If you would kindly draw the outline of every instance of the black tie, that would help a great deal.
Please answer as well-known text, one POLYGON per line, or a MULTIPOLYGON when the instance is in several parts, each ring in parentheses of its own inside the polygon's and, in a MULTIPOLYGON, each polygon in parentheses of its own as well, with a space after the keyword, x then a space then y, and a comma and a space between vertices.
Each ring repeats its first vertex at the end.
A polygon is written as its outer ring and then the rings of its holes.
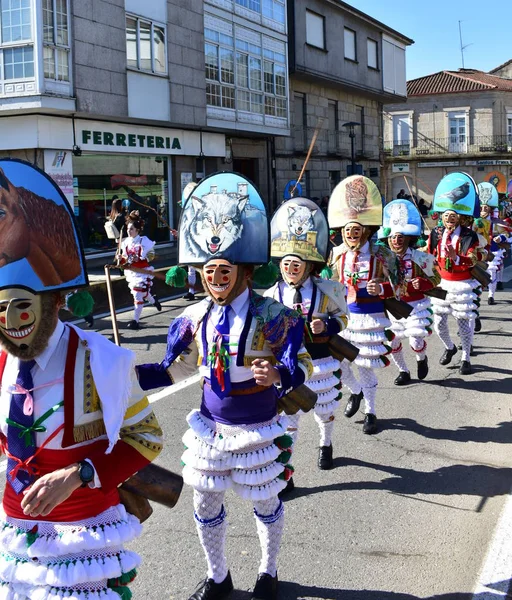
POLYGON ((301 287, 300 285, 299 287, 295 288, 295 291, 293 299, 293 305, 294 309, 295 309, 302 313, 302 296, 300 291, 301 287))

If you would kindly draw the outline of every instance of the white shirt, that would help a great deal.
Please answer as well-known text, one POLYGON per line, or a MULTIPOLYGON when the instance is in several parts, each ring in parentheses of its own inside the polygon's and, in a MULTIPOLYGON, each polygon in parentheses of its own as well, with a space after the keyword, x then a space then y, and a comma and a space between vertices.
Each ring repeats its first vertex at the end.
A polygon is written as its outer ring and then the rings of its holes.
POLYGON ((365 288, 370 277, 369 273, 371 261, 370 246, 368 241, 360 248, 357 262, 354 264, 354 259, 355 251, 350 250, 346 252, 344 266, 344 283, 348 283, 350 276, 354 273, 360 273, 360 276, 357 282, 357 288, 361 289, 365 288))
MULTIPOLYGON (((246 320, 249 308, 249 289, 247 289, 230 303, 231 309, 228 316, 230 328, 229 339, 229 351, 231 358, 231 362, 229 370, 231 382, 241 382, 246 381, 252 378, 253 374, 250 367, 236 366, 236 359, 238 352, 238 345, 246 320)), ((224 308, 218 304, 214 304, 208 316, 208 321, 206 326, 207 348, 210 349, 214 340, 218 335, 215 327, 220 318, 224 308)), ((210 378, 210 366, 200 365, 199 371, 202 376, 210 378)))
MULTIPOLYGON (((448 256, 446 249, 448 237, 450 232, 447 228, 445 228, 443 234, 441 245, 441 258, 447 258, 448 256)), ((457 226, 453 231, 451 235, 451 246, 455 249, 459 240, 461 231, 461 227, 457 226)), ((458 255, 453 262, 458 266, 460 258, 458 255)))
MULTIPOLYGON (((36 365, 31 370, 34 388, 47 384, 51 384, 32 392, 34 408, 33 413, 35 421, 51 408, 64 400, 64 386, 63 379, 69 339, 69 329, 59 320, 55 329, 50 338, 47 346, 40 355, 35 358, 36 365), (62 381, 58 381, 61 377, 62 381)), ((1 384, 0 397, 0 430, 7 437, 8 426, 5 419, 8 418, 11 399, 10 389, 16 382, 19 370, 19 359, 8 354, 1 384)), ((62 406, 41 424, 46 428, 46 432, 35 432, 36 447, 40 448, 52 434, 64 421, 64 406, 62 406)), ((61 431, 44 447, 48 449, 62 449, 63 430, 61 431)), ((99 479, 95 473, 95 479, 93 487, 100 487, 99 479)))
MULTIPOLYGON (((302 298, 302 315, 308 315, 311 305, 313 293, 313 284, 309 276, 308 279, 301 285, 300 291, 302 298)), ((295 308, 293 301, 295 293, 297 288, 291 286, 284 281, 279 283, 280 288, 284 305, 291 308, 295 308)))

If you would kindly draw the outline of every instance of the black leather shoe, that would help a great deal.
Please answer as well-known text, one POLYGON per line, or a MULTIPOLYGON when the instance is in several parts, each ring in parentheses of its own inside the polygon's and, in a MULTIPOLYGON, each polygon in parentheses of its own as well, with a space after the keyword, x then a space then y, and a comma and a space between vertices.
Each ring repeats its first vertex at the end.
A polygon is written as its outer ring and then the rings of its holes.
POLYGON ((295 488, 293 477, 288 480, 286 487, 278 493, 278 497, 281 498, 287 495, 292 492, 295 488))
POLYGON ((333 465, 333 449, 332 444, 328 446, 321 446, 319 449, 318 464, 318 468, 322 470, 327 470, 332 469, 333 465))
POLYGON ((471 365, 469 361, 462 361, 459 369, 459 373, 462 375, 468 375, 472 373, 472 370, 471 365))
POLYGON ((478 316, 475 320, 475 323, 474 332, 480 332, 482 327, 481 321, 479 317, 478 316))
POLYGON ((206 579, 200 583, 195 592, 190 596, 189 600, 221 600, 229 595, 234 588, 229 570, 226 578, 221 583, 217 583, 212 579, 206 579))
POLYGON ((156 296, 154 298, 154 306, 157 310, 159 313, 162 309, 162 308, 161 304, 156 296))
POLYGON ((183 297, 184 300, 191 301, 195 300, 195 296, 193 293, 189 292, 187 292, 183 297))
POLYGON ((90 314, 86 316, 83 318, 88 325, 89 329, 90 328, 94 327, 94 318, 92 314, 90 314))
POLYGON ((429 371, 428 362, 428 357, 425 356, 425 358, 417 362, 417 376, 419 380, 424 380, 427 376, 429 371))
POLYGON ((358 394, 351 394, 346 406, 344 414, 348 419, 355 415, 358 411, 362 400, 364 395, 362 391, 358 394))
POLYGON ((363 427, 363 433, 371 435, 377 432, 377 417, 373 414, 369 413, 365 415, 363 427))
POLYGON ((409 372, 404 371, 400 371, 399 375, 397 377, 394 381, 394 385, 401 386, 406 385, 411 382, 411 377, 409 372))
POLYGON ((138 322, 134 320, 130 321, 127 327, 128 329, 135 330, 139 330, 140 328, 140 326, 138 322))
POLYGON ((458 347, 454 346, 451 350, 447 349, 443 354, 439 362, 442 365, 449 365, 453 357, 457 352, 457 348, 458 347))
POLYGON ((266 573, 259 573, 251 598, 251 600, 277 600, 278 596, 277 594, 278 586, 278 579, 277 575, 274 577, 266 573))
POLYGON ((496 303, 493 297, 488 297, 487 303, 489 304, 487 305, 495 305, 496 303))
POLYGON ((497 282, 497 286, 496 289, 502 291, 504 289, 503 282, 499 281, 501 282, 497 282))

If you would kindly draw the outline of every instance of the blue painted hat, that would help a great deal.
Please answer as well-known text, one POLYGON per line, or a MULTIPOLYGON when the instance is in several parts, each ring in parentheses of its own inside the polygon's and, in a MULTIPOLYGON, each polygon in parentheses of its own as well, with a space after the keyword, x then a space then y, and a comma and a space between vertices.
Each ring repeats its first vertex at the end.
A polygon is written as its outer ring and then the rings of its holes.
POLYGON ((446 175, 439 183, 435 191, 433 203, 433 210, 442 213, 449 210, 453 211, 461 215, 475 216, 475 211, 478 206, 478 193, 476 185, 472 177, 466 173, 460 172, 454 172, 446 175))
POLYGON ((495 186, 488 182, 480 182, 477 187, 480 203, 481 205, 485 205, 493 208, 497 208, 499 204, 499 197, 498 192, 495 186))
POLYGON ((406 236, 420 236, 422 232, 422 225, 421 216, 418 210, 414 204, 408 200, 396 199, 384 206, 383 219, 383 224, 378 233, 378 238, 383 238, 391 236, 395 234, 400 233, 406 236))
POLYGON ((291 199, 280 205, 273 217, 271 223, 271 257, 276 258, 282 258, 288 255, 294 255, 305 261, 324 263, 327 255, 328 241, 328 226, 326 218, 317 204, 311 200, 301 197, 291 199))
POLYGON ((262 198, 253 184, 241 174, 231 173, 215 173, 200 181, 190 194, 183 209, 179 226, 179 264, 201 266, 213 259, 224 259, 234 264, 261 265, 269 262, 269 226, 265 207, 262 198))
POLYGON ((16 159, 0 159, 0 289, 15 288, 22 288, 36 294, 41 292, 73 289, 88 285, 83 249, 72 209, 57 184, 44 172, 30 163, 16 159))

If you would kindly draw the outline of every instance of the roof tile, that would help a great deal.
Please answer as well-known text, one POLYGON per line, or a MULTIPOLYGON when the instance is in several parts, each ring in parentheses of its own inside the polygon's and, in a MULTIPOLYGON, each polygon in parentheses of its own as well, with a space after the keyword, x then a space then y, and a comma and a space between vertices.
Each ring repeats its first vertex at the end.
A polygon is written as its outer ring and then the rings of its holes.
POLYGON ((480 71, 471 69, 461 69, 458 71, 443 71, 413 80, 407 81, 407 96, 416 96, 455 93, 462 93, 482 91, 508 91, 512 92, 512 80, 503 78, 480 71))

